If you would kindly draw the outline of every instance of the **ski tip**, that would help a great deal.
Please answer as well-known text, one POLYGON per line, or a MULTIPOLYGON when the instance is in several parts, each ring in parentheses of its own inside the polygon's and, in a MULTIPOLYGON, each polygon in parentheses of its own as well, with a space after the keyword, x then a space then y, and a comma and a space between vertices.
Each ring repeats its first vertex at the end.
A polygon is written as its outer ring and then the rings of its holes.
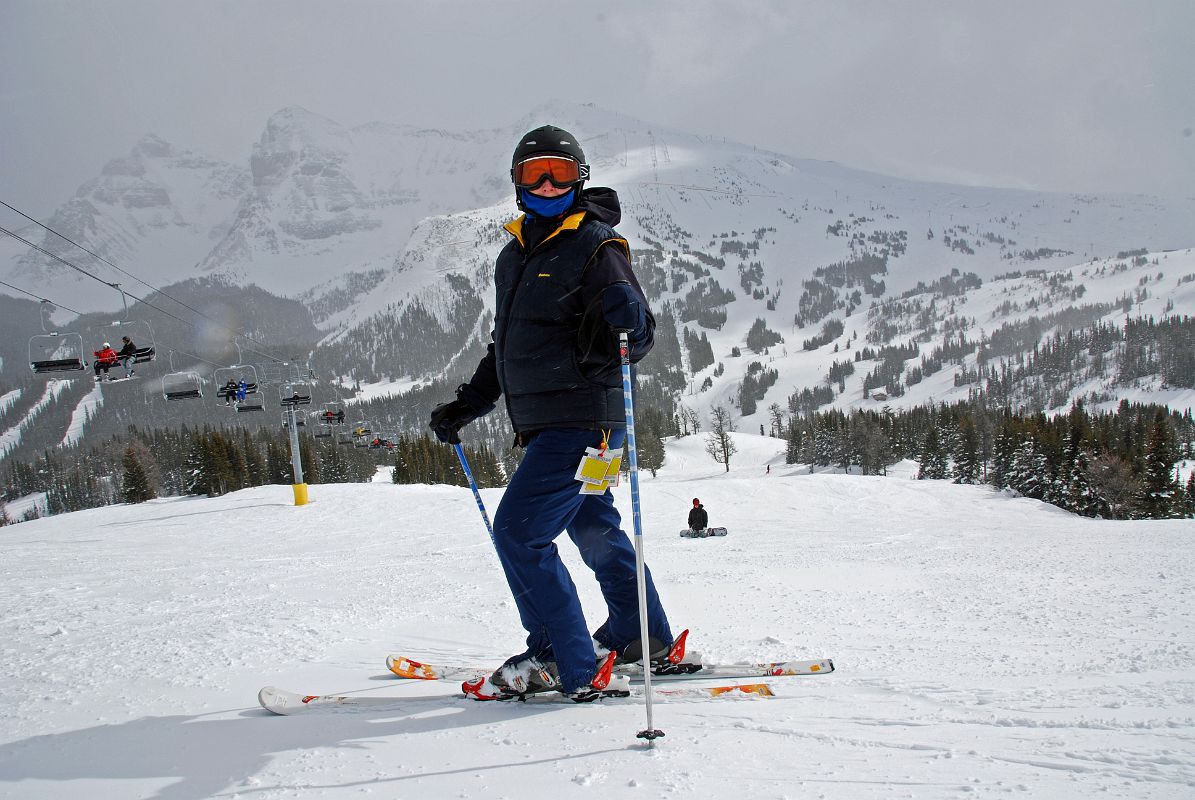
POLYGON ((758 683, 754 684, 745 684, 716 687, 712 687, 706 690, 712 696, 717 697, 723 695, 737 693, 768 697, 776 696, 769 684, 763 683, 758 683))
POLYGON ((258 701, 260 706, 266 710, 276 714, 283 714, 282 710, 287 704, 286 696, 290 693, 272 686, 266 686, 259 690, 258 695, 258 701))
POLYGON ((387 668, 398 677, 407 679, 430 680, 437 680, 441 677, 432 666, 397 655, 389 655, 386 660, 387 668))

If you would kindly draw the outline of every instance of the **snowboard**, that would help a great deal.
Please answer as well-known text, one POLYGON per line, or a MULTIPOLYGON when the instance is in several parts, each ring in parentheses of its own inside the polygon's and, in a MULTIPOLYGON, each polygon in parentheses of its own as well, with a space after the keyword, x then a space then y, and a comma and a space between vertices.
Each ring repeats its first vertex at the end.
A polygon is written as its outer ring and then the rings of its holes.
POLYGON ((723 527, 711 527, 699 531, 695 531, 691 529, 684 529, 680 531, 681 538, 705 538, 713 536, 727 536, 727 529, 723 527))

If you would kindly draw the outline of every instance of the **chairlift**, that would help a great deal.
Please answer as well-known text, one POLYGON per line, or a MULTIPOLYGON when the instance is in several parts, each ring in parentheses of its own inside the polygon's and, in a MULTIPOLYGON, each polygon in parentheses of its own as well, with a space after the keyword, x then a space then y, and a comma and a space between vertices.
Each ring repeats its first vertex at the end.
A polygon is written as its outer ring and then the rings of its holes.
MULTIPOLYGON (((304 415, 296 414, 295 417, 295 422, 297 427, 306 427, 306 419, 304 415)), ((289 412, 284 410, 281 414, 282 426, 285 428, 289 428, 289 412)))
POLYGON ((46 327, 46 318, 53 313, 51 302, 42 299, 40 309, 43 333, 31 337, 28 344, 30 366, 34 373, 74 372, 86 369, 87 363, 84 359, 84 348, 81 334, 67 331, 48 331, 46 327))
POLYGON ((259 394, 259 382, 256 368, 252 365, 237 364, 227 367, 217 368, 213 373, 213 381, 217 388, 216 392, 217 406, 234 407, 238 413, 264 410, 264 406, 259 394))
POLYGON ((370 440, 370 449, 384 449, 388 451, 393 451, 397 439, 397 435, 387 432, 379 432, 370 440))
POLYGON ((365 420, 361 420, 353 424, 351 431, 354 446, 360 448, 368 448, 370 443, 371 427, 369 422, 365 420))
POLYGON ((333 438, 333 426, 344 424, 345 418, 343 403, 339 402, 329 402, 323 404, 320 410, 311 412, 312 416, 319 425, 313 435, 317 438, 333 438))
POLYGON ((316 423, 313 433, 314 438, 321 439, 329 439, 334 437, 332 425, 335 423, 326 422, 324 418, 324 409, 309 411, 307 416, 316 423))
POLYGON ((170 372, 161 378, 161 390, 165 401, 174 401, 188 399, 202 398, 202 378, 196 371, 179 371, 175 369, 173 362, 174 351, 170 351, 169 355, 170 367, 170 372))
POLYGON ((127 296, 121 287, 119 283, 108 284, 121 293, 124 310, 124 318, 100 327, 104 329, 114 329, 111 334, 105 334, 110 341, 118 337, 127 337, 134 345, 135 349, 130 362, 134 364, 148 363, 156 359, 156 343, 151 325, 148 321, 129 319, 128 312, 127 296))
POLYGON ((325 426, 342 425, 345 423, 346 416, 343 402, 337 401, 322 403, 321 410, 315 413, 320 423, 325 426))
POLYGON ((292 408, 311 403, 313 384, 308 380, 295 378, 284 381, 279 388, 280 403, 283 408, 292 408))

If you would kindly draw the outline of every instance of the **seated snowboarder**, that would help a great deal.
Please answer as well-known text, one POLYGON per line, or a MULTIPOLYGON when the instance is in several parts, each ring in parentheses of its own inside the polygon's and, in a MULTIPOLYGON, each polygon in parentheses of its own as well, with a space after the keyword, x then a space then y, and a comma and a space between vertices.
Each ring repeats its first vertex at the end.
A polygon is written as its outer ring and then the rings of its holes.
POLYGON ((693 498, 693 507, 690 511, 688 517, 688 528, 698 534, 708 526, 708 515, 698 498, 693 498))
POLYGON ((231 405, 234 400, 236 400, 237 390, 237 385, 236 381, 230 378, 222 389, 221 393, 225 397, 226 405, 231 405))

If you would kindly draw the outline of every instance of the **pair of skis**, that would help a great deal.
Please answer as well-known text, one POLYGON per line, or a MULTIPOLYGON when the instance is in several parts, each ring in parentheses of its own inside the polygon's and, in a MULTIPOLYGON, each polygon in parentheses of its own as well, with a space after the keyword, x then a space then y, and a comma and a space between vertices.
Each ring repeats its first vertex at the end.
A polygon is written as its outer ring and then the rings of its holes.
MULTIPOLYGON (((289 715, 321 711, 342 712, 380 711, 426 701, 442 701, 445 696, 306 695, 266 686, 258 694, 260 706, 276 714, 289 715)), ((697 681, 808 676, 834 672, 834 663, 829 659, 780 662, 763 662, 751 664, 718 664, 702 665, 694 671, 675 674, 652 674, 652 684, 697 681)), ((447 681, 468 680, 489 672, 487 668, 477 665, 435 665, 414 660, 401 655, 391 655, 386 659, 387 666, 397 677, 410 680, 447 681)), ((773 696, 774 692, 768 682, 714 686, 663 688, 657 692, 665 696, 686 697, 715 697, 739 695, 773 696)), ((632 684, 644 683, 642 664, 630 664, 617 667, 616 672, 628 676, 632 684)), ((573 702, 555 692, 513 698, 535 703, 573 702)), ((455 692, 450 696, 461 696, 455 692)))

